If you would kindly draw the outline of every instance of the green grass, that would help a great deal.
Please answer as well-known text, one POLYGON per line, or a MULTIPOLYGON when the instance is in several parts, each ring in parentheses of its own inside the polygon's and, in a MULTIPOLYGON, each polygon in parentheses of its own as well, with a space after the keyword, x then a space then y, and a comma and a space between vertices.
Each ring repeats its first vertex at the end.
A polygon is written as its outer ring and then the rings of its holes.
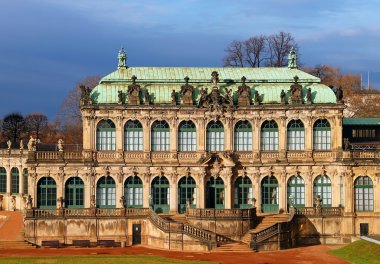
POLYGON ((358 241, 354 242, 343 247, 339 249, 331 250, 330 253, 341 258, 353 263, 358 264, 380 264, 380 245, 363 240, 358 241))
POLYGON ((133 256, 81 256, 59 257, 27 257, 5 258, 0 258, 0 264, 120 264, 126 264, 124 263, 132 264, 136 263, 151 264, 159 264, 170 263, 177 264, 181 263, 190 264, 208 264, 214 262, 198 261, 189 261, 172 259, 156 256, 141 256, 135 255, 133 256))

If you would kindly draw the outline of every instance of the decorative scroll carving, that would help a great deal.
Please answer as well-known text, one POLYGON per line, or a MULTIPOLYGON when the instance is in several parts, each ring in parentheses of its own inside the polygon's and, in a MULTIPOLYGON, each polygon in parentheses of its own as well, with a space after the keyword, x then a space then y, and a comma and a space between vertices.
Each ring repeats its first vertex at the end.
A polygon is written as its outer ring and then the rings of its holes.
POLYGON ((302 84, 301 86, 298 82, 299 77, 298 76, 294 76, 294 85, 293 83, 290 87, 290 103, 293 104, 302 104, 302 84))
POLYGON ((245 84, 246 78, 244 75, 241 79, 242 83, 242 85, 238 87, 238 105, 241 106, 249 106, 250 104, 250 88, 245 84))
POLYGON ((193 90, 194 90, 193 86, 192 86, 188 84, 189 80, 189 78, 187 75, 184 79, 185 81, 185 85, 181 86, 181 91, 182 103, 185 105, 193 105, 193 90))
POLYGON ((133 75, 131 78, 132 80, 132 84, 128 86, 128 104, 131 105, 139 105, 140 103, 140 90, 141 90, 140 86, 136 84, 136 81, 137 77, 133 75))
POLYGON ((226 109, 231 109, 231 106, 233 106, 232 94, 232 90, 226 90, 226 97, 220 95, 219 88, 218 90, 217 84, 219 80, 218 76, 220 75, 215 71, 213 72, 212 73, 212 77, 211 82, 212 80, 213 86, 212 90, 209 95, 207 91, 209 90, 201 88, 201 96, 199 102, 199 107, 202 108, 210 108, 210 111, 219 111, 217 110, 223 111, 226 109))

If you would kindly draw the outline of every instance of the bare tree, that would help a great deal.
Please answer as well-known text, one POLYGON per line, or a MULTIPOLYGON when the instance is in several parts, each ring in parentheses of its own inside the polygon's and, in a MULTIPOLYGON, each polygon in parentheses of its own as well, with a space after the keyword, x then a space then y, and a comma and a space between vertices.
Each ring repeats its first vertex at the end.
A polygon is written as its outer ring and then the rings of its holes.
POLYGON ((223 59, 224 65, 226 67, 244 67, 245 56, 244 55, 244 42, 234 40, 227 48, 225 51, 229 54, 223 59))
POLYGON ((270 58, 268 64, 268 66, 275 67, 279 67, 286 66, 287 64, 287 57, 289 53, 293 46, 296 50, 298 50, 298 46, 294 38, 290 33, 286 33, 281 31, 277 34, 270 35, 267 39, 269 51, 270 58))
POLYGON ((265 55, 266 49, 266 37, 263 35, 258 35, 260 36, 255 36, 250 38, 244 42, 245 53, 247 65, 250 67, 260 67, 261 62, 266 59, 265 55))
POLYGON ((48 120, 47 116, 41 113, 32 113, 25 117, 26 130, 30 135, 33 134, 36 138, 41 139, 44 135, 45 134, 48 127, 48 120))
POLYGON ((229 45, 225 51, 227 53, 223 60, 223 65, 226 67, 259 67, 263 66, 278 67, 287 66, 287 57, 293 46, 298 52, 298 46, 293 36, 290 33, 280 32, 269 36, 261 35, 255 36, 243 41, 235 40, 229 45))
POLYGON ((95 87, 99 82, 101 78, 100 76, 88 76, 81 81, 71 90, 66 98, 65 98, 57 115, 57 120, 55 120, 55 123, 60 125, 62 131, 65 136, 65 143, 82 144, 82 122, 80 108, 79 104, 80 102, 81 93, 80 86, 83 85, 91 89, 95 87))
POLYGON ((23 116, 19 113, 15 112, 15 113, 8 114, 8 115, 4 117, 2 124, 2 131, 3 135, 6 139, 11 140, 14 145, 18 144, 18 141, 22 138, 22 134, 25 130, 25 121, 23 116))

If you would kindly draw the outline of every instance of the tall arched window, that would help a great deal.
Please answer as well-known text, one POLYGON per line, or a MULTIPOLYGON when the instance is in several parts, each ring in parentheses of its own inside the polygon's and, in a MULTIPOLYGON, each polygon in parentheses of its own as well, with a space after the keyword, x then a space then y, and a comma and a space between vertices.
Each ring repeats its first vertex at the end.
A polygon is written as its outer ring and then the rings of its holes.
POLYGON ((178 131, 178 150, 181 151, 196 151, 196 129, 195 124, 191 121, 183 121, 179 124, 178 131))
POLYGON ((124 192, 125 202, 124 204, 126 208, 139 208, 143 207, 143 185, 142 181, 139 177, 135 176, 129 176, 124 183, 124 192))
POLYGON ((114 123, 109 119, 105 120, 103 120, 98 123, 97 127, 96 138, 97 150, 115 150, 116 148, 116 128, 114 123))
POLYGON ((23 174, 24 186, 23 185, 24 189, 23 192, 24 194, 28 194, 28 171, 25 167, 23 170, 23 174))
POLYGON ((43 177, 38 181, 37 186, 37 207, 43 209, 49 209, 56 208, 57 195, 56 194, 56 184, 53 178, 51 177, 43 177))
POLYGON ((65 206, 68 208, 83 208, 84 206, 84 184, 83 180, 79 177, 71 177, 66 181, 65 186, 65 206))
POLYGON ((288 181, 288 206, 303 207, 305 206, 305 184, 303 178, 300 176, 292 176, 288 181))
POLYGON ((314 150, 330 150, 331 148, 331 127, 329 122, 325 119, 319 119, 314 123, 313 130, 313 146, 314 150))
POLYGON ((116 184, 113 178, 109 176, 104 176, 99 179, 97 183, 96 196, 96 204, 98 208, 116 208, 116 184))
POLYGON ((316 177, 314 181, 313 191, 314 199, 314 206, 315 204, 315 199, 319 194, 321 201, 321 206, 324 207, 331 207, 332 205, 332 196, 331 181, 328 176, 324 175, 319 175, 321 176, 316 177))
POLYGON ((234 138, 234 147, 235 151, 251 151, 252 149, 252 127, 250 122, 246 120, 242 121, 240 121, 235 125, 234 138))
POLYGON ((206 185, 206 208, 224 209, 225 207, 225 187, 223 179, 220 177, 211 177, 207 180, 206 185))
POLYGON ((264 121, 261 127, 261 150, 268 151, 276 151, 278 150, 279 138, 278 126, 276 122, 273 120, 264 121))
POLYGON ((209 151, 223 151, 224 149, 224 127, 221 121, 212 121, 208 123, 206 130, 206 150, 209 151))
POLYGON ((151 143, 152 151, 169 151, 170 143, 170 129, 168 123, 165 121, 156 121, 152 124, 151 133, 151 143))
POLYGON ((0 193, 5 193, 7 192, 6 187, 7 189, 7 175, 6 171, 4 167, 0 167, 0 193))
POLYGON ((124 150, 129 151, 142 151, 143 149, 143 129, 141 123, 137 120, 128 120, 124 126, 124 150))
POLYGON ((354 196, 355 202, 355 211, 373 211, 374 209, 374 194, 373 183, 370 177, 366 176, 360 176, 355 180, 354 184, 355 198, 354 196))
POLYGON ((164 176, 157 176, 157 177, 153 179, 151 186, 152 196, 153 200, 152 201, 153 210, 158 213, 165 213, 169 212, 170 196, 169 187, 169 183, 168 179, 164 176))
POLYGON ((19 193, 19 172, 18 168, 14 167, 11 170, 11 193, 19 193))
POLYGON ((237 208, 250 208, 252 207, 253 193, 253 188, 252 183, 249 177, 243 177, 241 176, 236 179, 234 186, 234 207, 237 208))
POLYGON ((296 119, 298 120, 293 120, 288 123, 287 130, 287 149, 290 150, 304 150, 305 148, 305 130, 304 125, 301 120, 296 119))
POLYGON ((186 210, 186 205, 188 201, 191 209, 196 207, 196 183, 194 179, 190 176, 187 177, 185 176, 180 179, 180 180, 178 184, 178 195, 179 207, 178 209, 180 213, 184 213, 186 210))

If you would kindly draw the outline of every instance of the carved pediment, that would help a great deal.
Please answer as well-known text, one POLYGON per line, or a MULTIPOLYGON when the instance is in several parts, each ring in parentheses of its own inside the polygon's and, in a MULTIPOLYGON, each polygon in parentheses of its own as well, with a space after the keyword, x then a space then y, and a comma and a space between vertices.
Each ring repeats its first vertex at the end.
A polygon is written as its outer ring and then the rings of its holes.
POLYGON ((140 85, 137 85, 136 82, 137 77, 133 75, 131 78, 132 80, 132 84, 128 86, 128 104, 131 105, 139 105, 140 103, 140 92, 141 90, 140 85))

